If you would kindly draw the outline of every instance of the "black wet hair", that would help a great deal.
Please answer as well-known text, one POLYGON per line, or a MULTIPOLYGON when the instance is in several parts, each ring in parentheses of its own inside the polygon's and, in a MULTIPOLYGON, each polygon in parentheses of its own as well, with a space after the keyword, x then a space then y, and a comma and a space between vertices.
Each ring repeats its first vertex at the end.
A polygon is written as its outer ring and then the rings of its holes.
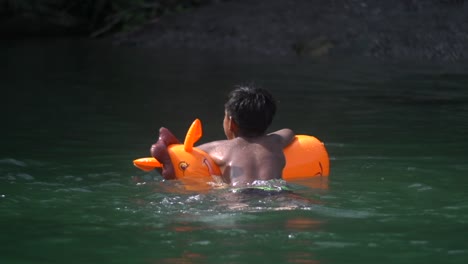
POLYGON ((276 103, 269 91, 265 89, 248 86, 237 86, 234 90, 229 93, 227 101, 225 104, 225 109, 227 113, 239 127, 239 135, 249 137, 259 136, 263 135, 272 122, 274 116, 276 112, 276 103))

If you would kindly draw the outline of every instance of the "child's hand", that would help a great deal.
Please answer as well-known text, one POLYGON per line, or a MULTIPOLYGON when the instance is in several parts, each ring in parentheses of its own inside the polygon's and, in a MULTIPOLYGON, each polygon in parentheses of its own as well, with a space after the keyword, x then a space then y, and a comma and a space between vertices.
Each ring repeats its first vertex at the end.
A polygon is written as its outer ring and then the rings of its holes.
POLYGON ((159 131, 159 138, 157 142, 151 146, 151 155, 163 164, 162 172, 162 176, 166 179, 175 179, 175 173, 173 165, 169 155, 167 147, 173 144, 180 144, 179 140, 170 132, 167 128, 161 127, 159 131))

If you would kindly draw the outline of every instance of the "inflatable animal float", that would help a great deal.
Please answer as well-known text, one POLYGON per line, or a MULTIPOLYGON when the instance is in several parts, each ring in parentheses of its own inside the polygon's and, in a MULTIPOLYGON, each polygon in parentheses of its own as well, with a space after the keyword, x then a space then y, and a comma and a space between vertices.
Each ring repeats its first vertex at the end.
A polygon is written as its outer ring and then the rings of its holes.
MULTIPOLYGON (((174 135, 167 128, 161 128, 159 132, 159 139, 157 143, 153 145, 152 150, 153 157, 140 158, 133 161, 135 166, 144 171, 150 171, 157 168, 161 168, 163 177, 169 180, 174 179, 189 182, 205 183, 212 182, 214 178, 221 175, 221 170, 206 152, 196 148, 194 145, 202 136, 202 127, 200 119, 196 119, 188 130, 184 142, 180 143, 174 135)), ((329 176, 329 156, 323 143, 315 137, 308 135, 296 135, 292 143, 284 149, 286 163, 283 173, 283 180, 288 181, 305 180, 319 177, 321 178, 329 176)))

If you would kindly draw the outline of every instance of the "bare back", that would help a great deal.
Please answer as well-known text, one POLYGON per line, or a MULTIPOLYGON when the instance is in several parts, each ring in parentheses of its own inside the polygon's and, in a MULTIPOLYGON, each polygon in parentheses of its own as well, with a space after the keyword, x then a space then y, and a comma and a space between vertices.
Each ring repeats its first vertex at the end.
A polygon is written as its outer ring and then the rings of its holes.
POLYGON ((199 146, 199 148, 207 152, 214 160, 221 169, 223 178, 227 182, 233 185, 244 185, 252 182, 256 180, 262 180, 281 179, 283 169, 285 165, 285 157, 283 151, 284 147, 288 145, 294 137, 294 133, 288 129, 284 129, 273 133, 259 137, 251 138, 238 137, 231 140, 224 140, 216 141, 199 146))

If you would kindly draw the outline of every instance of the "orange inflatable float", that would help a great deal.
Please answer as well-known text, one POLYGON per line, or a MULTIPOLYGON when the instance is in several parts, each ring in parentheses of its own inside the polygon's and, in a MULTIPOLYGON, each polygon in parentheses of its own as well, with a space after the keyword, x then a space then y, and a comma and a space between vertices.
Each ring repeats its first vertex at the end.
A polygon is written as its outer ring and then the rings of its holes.
MULTIPOLYGON (((183 144, 171 144, 167 146, 167 152, 173 167, 175 179, 182 180, 196 180, 199 182, 208 182, 213 181, 213 176, 217 176, 221 175, 221 171, 207 153, 193 146, 202 137, 202 127, 200 119, 196 119, 192 124, 187 133, 183 144)), ((284 149, 286 164, 283 173, 283 179, 289 181, 306 179, 329 175, 329 157, 327 152, 323 143, 313 136, 303 135, 296 135, 295 139, 289 146, 284 149)), ((135 166, 145 171, 150 171, 154 169, 164 167, 163 163, 152 157, 135 159, 133 162, 135 166)))

